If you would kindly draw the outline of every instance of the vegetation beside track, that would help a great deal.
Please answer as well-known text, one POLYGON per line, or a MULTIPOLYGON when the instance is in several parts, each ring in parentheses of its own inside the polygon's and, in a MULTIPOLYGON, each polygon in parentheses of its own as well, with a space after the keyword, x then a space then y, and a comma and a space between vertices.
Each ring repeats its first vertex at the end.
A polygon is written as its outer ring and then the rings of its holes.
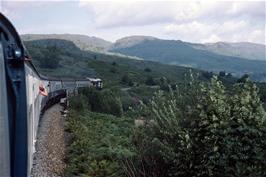
MULTIPOLYGON (((91 112, 91 104, 88 99, 92 92, 81 90, 79 96, 71 99, 71 112, 68 124, 68 128, 72 136, 72 140, 69 149, 67 175, 76 175, 104 177, 115 176, 120 177, 143 177, 147 176, 156 177, 207 176, 265 176, 266 163, 265 159, 266 155, 264 148, 266 144, 265 138, 266 134, 266 114, 259 97, 258 90, 256 86, 246 78, 233 85, 229 90, 215 77, 209 82, 201 82, 191 73, 192 78, 186 80, 183 86, 174 90, 162 91, 157 92, 147 104, 142 103, 133 110, 124 111, 119 117, 113 116, 114 112, 107 114, 91 112)), ((113 99, 119 98, 118 93, 113 99)))

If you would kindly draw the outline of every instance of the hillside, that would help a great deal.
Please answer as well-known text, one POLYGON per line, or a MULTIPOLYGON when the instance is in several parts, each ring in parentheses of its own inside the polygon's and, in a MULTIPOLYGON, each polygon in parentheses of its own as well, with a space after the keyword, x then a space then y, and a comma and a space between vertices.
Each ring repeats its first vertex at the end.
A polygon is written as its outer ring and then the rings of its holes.
POLYGON ((253 60, 266 60, 266 46, 261 44, 258 44, 246 42, 231 43, 225 42, 218 42, 216 43, 196 44, 191 43, 190 45, 196 49, 199 49, 208 51, 222 55, 237 57, 253 60))
MULTIPOLYGON (((105 40, 97 37, 92 37, 84 35, 72 34, 25 34, 20 37, 25 41, 30 41, 44 39, 60 39, 72 41, 78 47, 82 50, 88 50, 92 51, 105 52, 117 49, 131 47, 146 41, 163 40, 152 36, 144 36, 138 35, 130 36, 119 39, 114 43, 105 40)), ((262 44, 259 44, 247 42, 241 42, 233 43, 225 42, 207 43, 203 44, 197 43, 191 43, 182 41, 186 44, 196 49, 202 50, 222 55, 241 58, 241 59, 260 60, 266 60, 266 46, 262 44)))
POLYGON ((131 47, 138 44, 146 41, 150 41, 157 40, 157 38, 150 36, 128 36, 130 37, 125 37, 117 40, 109 49, 109 50, 113 50, 123 48, 131 47))
MULTIPOLYGON (((266 60, 266 46, 262 44, 259 44, 247 42, 241 42, 233 43, 225 42, 207 43, 203 44, 197 43, 191 43, 178 40, 175 42, 182 42, 193 48, 210 52, 221 55, 236 57, 244 59, 257 60, 266 60)), ((146 41, 162 40, 164 39, 160 39, 150 36, 129 36, 117 40, 116 42, 112 44, 109 50, 113 50, 118 49, 131 47, 146 41)), ((163 40, 166 41, 172 41, 170 40, 163 40)))
MULTIPOLYGON (((118 47, 112 49, 111 51, 121 53, 127 55, 136 56, 147 60, 156 61, 167 64, 176 65, 187 66, 215 72, 224 71, 232 73, 236 75, 241 75, 247 73, 251 74, 260 73, 264 72, 266 67, 266 62, 261 60, 248 60, 243 58, 221 55, 205 50, 194 49, 196 47, 192 47, 190 43, 183 42, 183 41, 168 40, 152 39, 154 40, 146 39, 139 42, 134 45, 129 47, 124 47, 128 45, 127 39, 123 47, 118 47)), ((119 46, 122 46, 121 42, 122 40, 119 41, 119 46)))
POLYGON ((31 55, 32 55, 33 61, 36 66, 42 73, 50 76, 63 77, 84 77, 102 77, 107 82, 112 82, 119 83, 123 75, 127 74, 135 82, 144 83, 147 77, 151 76, 155 78, 166 77, 170 80, 175 81, 175 82, 184 77, 184 73, 188 73, 190 69, 185 67, 176 66, 172 66, 150 61, 138 60, 130 58, 113 55, 104 54, 90 51, 84 51, 79 49, 73 42, 65 40, 53 39, 47 39, 43 40, 26 41, 25 44, 31 55), (56 48, 57 52, 56 56, 51 60, 58 60, 59 62, 57 68, 42 67, 40 63, 43 61, 48 61, 50 57, 46 54, 52 52, 48 50, 51 48, 49 47, 56 48))
POLYGON ((166 64, 183 66, 196 68, 209 71, 217 72, 224 71, 229 72, 236 76, 240 76, 247 73, 251 75, 256 81, 266 81, 265 74, 266 63, 265 52, 265 46, 260 44, 246 43, 227 43, 223 42, 204 44, 189 43, 178 40, 164 40, 149 36, 131 36, 119 39, 114 43, 109 42, 99 38, 86 36, 87 35, 57 34, 42 35, 36 34, 27 34, 22 36, 23 41, 32 41, 35 43, 43 39, 42 43, 47 39, 51 40, 54 39, 59 39, 73 42, 78 49, 73 51, 84 50, 89 52, 99 52, 104 53, 110 56, 111 53, 115 57, 122 58, 141 59, 160 62, 166 64))
POLYGON ((95 37, 90 37, 85 35, 71 34, 23 34, 25 35, 21 35, 22 40, 25 41, 29 41, 45 39, 59 39, 72 41, 74 44, 82 50, 99 51, 105 51, 110 47, 111 43, 103 39, 95 37))
MULTIPOLYGON (((73 42, 64 40, 52 39, 48 39, 44 40, 37 40, 24 42, 33 59, 33 62, 39 71, 43 74, 52 77, 59 77, 64 78, 66 77, 75 78, 98 77, 102 79, 104 84, 104 88, 117 88, 123 90, 122 98, 123 101, 132 103, 137 99, 141 99, 145 101, 149 100, 155 91, 159 89, 168 89, 168 85, 173 86, 184 83, 185 75, 190 75, 190 70, 195 73, 199 73, 199 78, 204 81, 208 80, 212 77, 212 73, 175 65, 168 65, 152 61, 138 60, 130 58, 88 51, 80 50, 73 42), (52 65, 42 65, 43 63, 47 64, 50 60, 52 65), (57 66, 53 64, 57 62, 57 66)), ((236 81, 236 79, 230 75, 226 75, 218 77, 223 81, 225 85, 230 85, 236 81)), ((260 88, 262 92, 262 100, 266 100, 265 94, 266 92, 265 85, 261 84, 260 88)))

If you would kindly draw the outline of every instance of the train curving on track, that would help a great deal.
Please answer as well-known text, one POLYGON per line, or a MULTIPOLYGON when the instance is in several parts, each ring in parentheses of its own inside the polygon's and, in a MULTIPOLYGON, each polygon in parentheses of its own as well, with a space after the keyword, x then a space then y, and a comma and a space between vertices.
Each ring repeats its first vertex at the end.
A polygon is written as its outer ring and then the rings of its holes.
POLYGON ((0 13, 0 177, 25 177, 30 176, 32 165, 33 156, 35 149, 36 136, 41 112, 53 103, 58 102, 61 98, 66 97, 67 93, 72 92, 77 88, 82 87, 95 86, 99 88, 103 87, 100 79, 92 79, 68 80, 50 79, 39 74, 32 62, 18 34, 13 26, 7 18, 0 13))

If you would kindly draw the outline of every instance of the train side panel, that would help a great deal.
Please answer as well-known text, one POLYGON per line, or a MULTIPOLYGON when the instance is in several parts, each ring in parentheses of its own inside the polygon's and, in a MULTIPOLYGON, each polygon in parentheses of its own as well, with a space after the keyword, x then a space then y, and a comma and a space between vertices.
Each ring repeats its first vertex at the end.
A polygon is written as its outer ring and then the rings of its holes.
POLYGON ((77 81, 76 82, 76 86, 77 88, 82 87, 88 87, 92 86, 92 83, 90 81, 86 80, 80 80, 82 81, 79 80, 77 81))
POLYGON ((26 86, 27 88, 27 100, 28 126, 28 174, 30 174, 30 171, 32 166, 33 154, 35 151, 35 145, 38 127, 40 114, 41 113, 43 96, 39 94, 39 87, 41 84, 45 87, 48 83, 49 82, 44 82, 40 80, 39 76, 27 65, 25 65, 26 86))
POLYGON ((70 81, 64 80, 66 81, 62 81, 62 83, 63 89, 67 90, 67 94, 75 92, 76 88, 76 81, 72 81, 74 80, 70 81))
POLYGON ((10 165, 9 167, 10 161, 10 157, 9 155, 10 153, 9 148, 10 150, 9 139, 9 132, 8 113, 7 95, 6 84, 5 65, 3 51, 2 45, 0 42, 0 176, 10 176, 10 165))

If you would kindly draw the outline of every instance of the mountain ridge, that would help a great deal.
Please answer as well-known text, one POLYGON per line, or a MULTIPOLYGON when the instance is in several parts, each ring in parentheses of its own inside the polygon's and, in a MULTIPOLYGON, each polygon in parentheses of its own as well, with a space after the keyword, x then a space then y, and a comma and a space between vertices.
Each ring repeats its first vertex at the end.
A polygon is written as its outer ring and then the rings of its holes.
POLYGON ((96 37, 94 36, 90 36, 78 34, 22 34, 21 37, 23 41, 29 41, 45 39, 60 39, 72 41, 74 44, 82 50, 98 51, 105 51, 109 48, 112 43, 101 38, 96 37))
POLYGON ((186 41, 171 39, 173 40, 165 39, 161 39, 153 36, 137 35, 126 36, 116 40, 115 42, 111 42, 101 38, 93 36, 89 36, 80 34, 22 34, 21 37, 23 41, 29 41, 43 39, 63 39, 72 41, 77 46, 82 50, 85 50, 101 52, 109 52, 116 49, 121 48, 125 48, 134 46, 145 41, 155 40, 183 42, 194 48, 199 50, 203 50, 217 54, 228 56, 236 57, 253 60, 266 60, 266 45, 248 42, 226 42, 222 41, 213 43, 200 43, 184 42, 186 41))
MULTIPOLYGON (((191 67, 214 72, 225 71, 239 76, 243 74, 256 74, 258 75, 266 73, 265 69, 266 67, 265 57, 257 59, 251 58, 248 59, 240 56, 235 53, 223 54, 213 51, 213 46, 228 46, 235 45, 238 47, 242 45, 248 50, 249 45, 257 46, 257 44, 249 43, 234 43, 234 44, 223 42, 207 44, 202 44, 190 43, 179 40, 165 40, 149 36, 142 36, 138 35, 125 37, 118 40, 114 43, 112 43, 96 37, 89 37, 85 35, 74 35, 69 34, 65 35, 25 35, 21 38, 25 41, 35 41, 39 38, 46 39, 53 39, 60 38, 66 40, 71 41, 81 50, 93 51, 117 55, 136 57, 139 59, 154 61, 172 65, 177 65, 191 67), (212 47, 208 48, 207 49, 207 45, 212 47)), ((265 45, 259 45, 262 48, 265 45)), ((253 47, 249 50, 252 51, 253 47)))
POLYGON ((188 43, 182 41, 170 40, 147 40, 133 46, 124 48, 117 48, 111 51, 114 52, 121 53, 125 55, 129 55, 163 63, 166 64, 178 65, 191 67, 205 70, 217 72, 221 71, 225 71, 233 73, 240 75, 247 73, 251 74, 252 73, 265 72, 266 64, 265 60, 250 60, 238 57, 228 56, 223 55, 214 53, 207 50, 200 50, 195 48, 188 43))

